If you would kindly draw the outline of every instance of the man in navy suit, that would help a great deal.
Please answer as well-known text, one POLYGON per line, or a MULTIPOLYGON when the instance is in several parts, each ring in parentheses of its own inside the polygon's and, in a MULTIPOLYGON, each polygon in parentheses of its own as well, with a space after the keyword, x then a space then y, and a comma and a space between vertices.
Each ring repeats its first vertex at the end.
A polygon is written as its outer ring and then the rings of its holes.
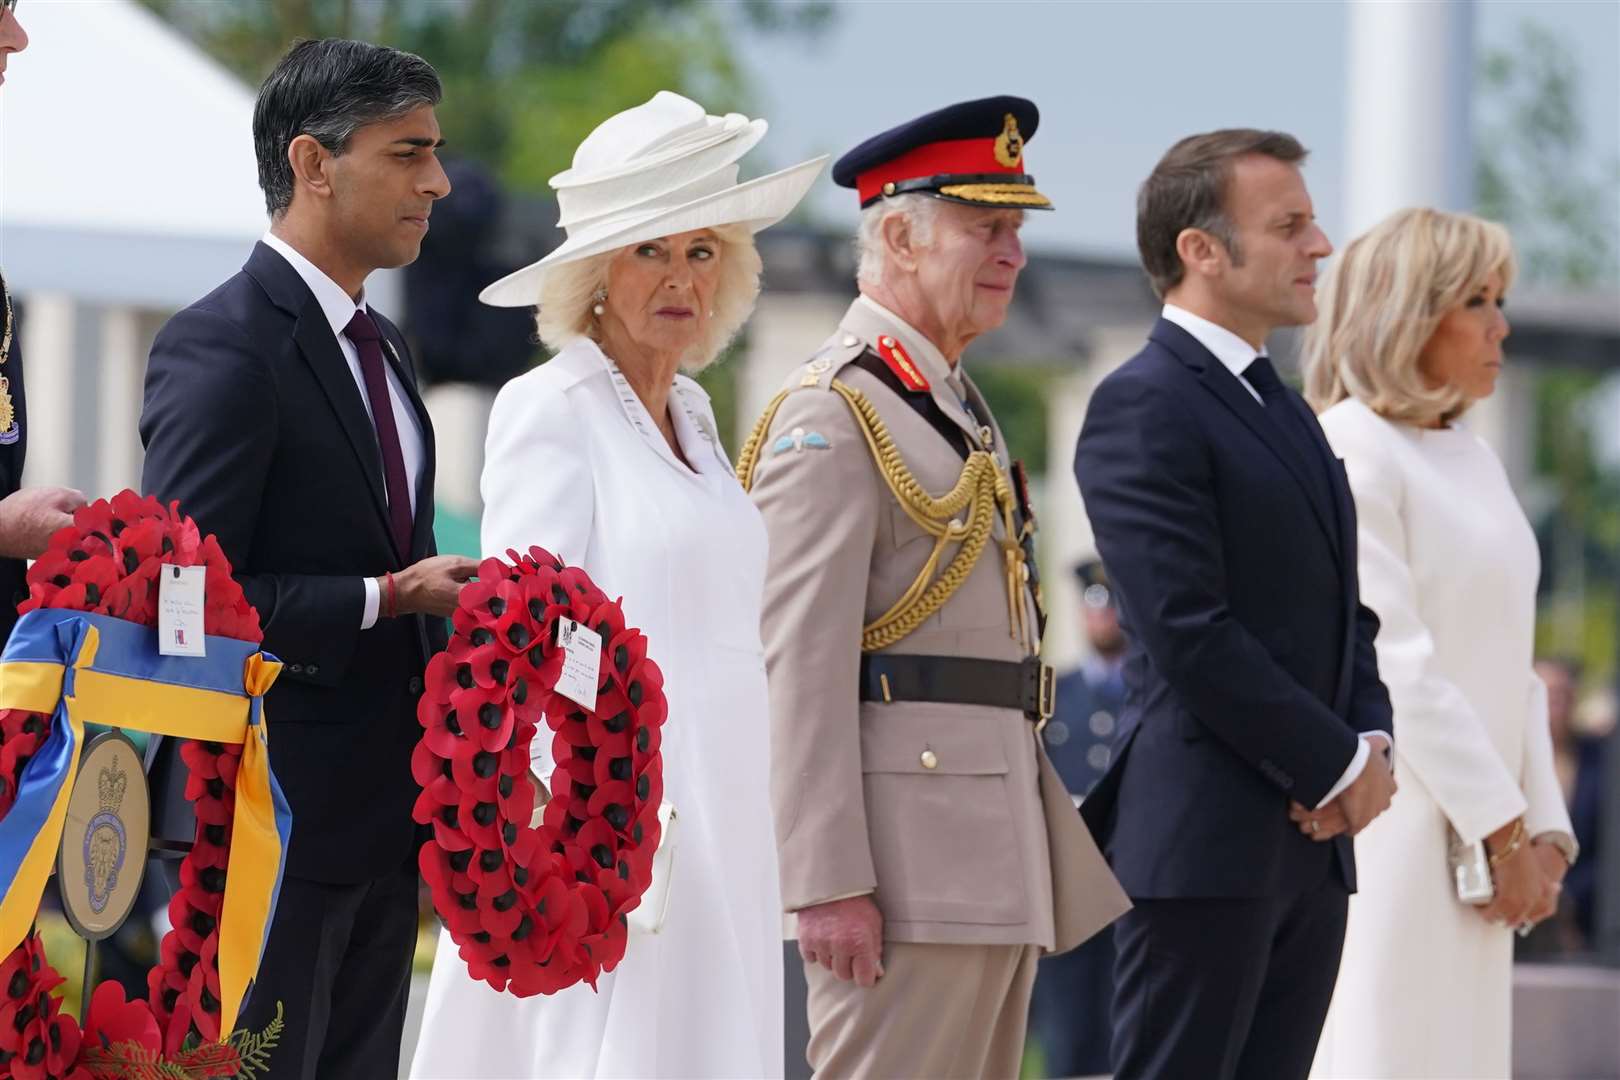
POLYGON ((301 41, 284 56, 259 90, 253 133, 271 225, 240 273, 173 318, 160 332, 150 354, 140 432, 147 451, 142 487, 194 516, 203 532, 215 534, 264 626, 265 646, 287 665, 267 697, 272 762, 295 819, 282 889, 243 1027, 262 1030, 282 1003, 287 1023, 271 1061, 271 1076, 307 1079, 395 1076, 417 927, 416 831, 410 756, 421 732, 414 715, 426 661, 447 642, 445 621, 475 561, 433 554, 433 429, 417 390, 410 355, 398 330, 365 302, 364 282, 373 270, 415 260, 433 203, 450 189, 437 157, 439 78, 426 61, 359 41, 301 41))
POLYGON ((1372 649, 1378 621, 1358 600, 1355 512, 1343 470, 1302 399, 1280 381, 1265 351, 1269 332, 1315 319, 1314 267, 1332 248, 1317 224, 1299 168, 1306 151, 1288 134, 1230 129, 1184 139, 1169 150, 1139 191, 1137 231, 1141 259, 1165 307, 1143 350, 1099 384, 1076 449, 1076 473, 1103 560, 1110 570, 1129 643, 1126 705, 1110 771, 1081 807, 1136 907, 1116 925, 1115 1070, 1118 1078, 1305 1078, 1333 990, 1355 872, 1351 837, 1388 806, 1393 790, 1390 705, 1372 649))

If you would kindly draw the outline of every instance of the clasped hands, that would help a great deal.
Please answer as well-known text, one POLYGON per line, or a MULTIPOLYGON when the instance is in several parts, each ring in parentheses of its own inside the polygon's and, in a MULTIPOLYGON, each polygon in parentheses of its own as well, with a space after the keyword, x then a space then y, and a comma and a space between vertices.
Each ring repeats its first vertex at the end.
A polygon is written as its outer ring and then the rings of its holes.
POLYGON ((1496 892, 1491 902, 1478 908, 1480 915, 1488 921, 1507 928, 1526 929, 1556 914, 1564 876, 1568 869, 1566 858, 1554 845, 1544 842, 1526 842, 1522 820, 1516 819, 1486 837, 1485 844, 1492 857, 1491 872, 1496 892))
POLYGON ((1289 816, 1305 836, 1314 841, 1325 842, 1341 835, 1355 836, 1390 806, 1396 785, 1388 755, 1389 743, 1381 734, 1369 735, 1372 752, 1360 774, 1332 802, 1314 811, 1297 802, 1290 802, 1289 816))

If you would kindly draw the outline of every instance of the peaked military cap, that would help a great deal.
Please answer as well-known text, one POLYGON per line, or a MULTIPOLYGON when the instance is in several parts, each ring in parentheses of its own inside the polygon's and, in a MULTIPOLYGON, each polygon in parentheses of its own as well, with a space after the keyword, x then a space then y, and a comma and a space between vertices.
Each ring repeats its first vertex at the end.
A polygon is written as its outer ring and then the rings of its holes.
POLYGON ((1024 171, 1024 148, 1038 127, 1039 113, 1033 102, 1020 97, 998 96, 953 105, 914 119, 864 141, 837 160, 831 176, 838 185, 856 189, 863 209, 883 198, 909 193, 922 193, 966 205, 1052 210, 1051 201, 1036 190, 1034 178, 1024 171))

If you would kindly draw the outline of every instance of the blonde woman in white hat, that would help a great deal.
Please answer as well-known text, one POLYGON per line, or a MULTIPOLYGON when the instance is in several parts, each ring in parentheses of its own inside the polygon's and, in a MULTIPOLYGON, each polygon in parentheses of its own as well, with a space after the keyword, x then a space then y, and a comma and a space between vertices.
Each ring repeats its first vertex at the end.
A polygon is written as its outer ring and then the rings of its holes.
MULTIPOLYGON (((644 632, 665 677, 670 716, 663 730, 665 800, 679 815, 668 835, 667 900, 633 927, 624 959, 596 988, 577 986, 550 997, 519 999, 472 980, 447 934, 441 936, 412 1073, 414 1077, 779 1077, 784 1073, 782 919, 768 789, 768 710, 759 623, 767 544, 761 519, 732 474, 706 393, 687 375, 712 362, 747 319, 758 293, 761 263, 752 234, 786 216, 818 176, 823 158, 739 185, 737 161, 766 133, 764 120, 708 116, 695 101, 663 92, 601 124, 577 149, 572 168, 552 179, 568 239, 547 257, 487 287, 480 299, 498 306, 538 306, 539 336, 557 355, 501 390, 491 413, 483 479, 482 549, 492 556, 538 544, 586 570, 644 632)), ((550 760, 536 760, 536 774, 550 776, 550 760)))

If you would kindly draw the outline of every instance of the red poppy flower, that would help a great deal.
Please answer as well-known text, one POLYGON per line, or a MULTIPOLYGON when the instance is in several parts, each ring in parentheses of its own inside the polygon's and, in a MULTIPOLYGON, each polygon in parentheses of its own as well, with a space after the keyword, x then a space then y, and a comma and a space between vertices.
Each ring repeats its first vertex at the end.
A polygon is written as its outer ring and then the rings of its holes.
POLYGON ((188 768, 191 779, 202 781, 219 778, 219 773, 217 762, 220 756, 217 750, 210 750, 207 743, 197 740, 185 740, 181 745, 180 751, 182 759, 188 768))
POLYGON ((190 1035, 194 1024, 190 1000, 182 990, 176 1000, 175 1005, 164 1028, 164 1040, 163 1053, 168 1056, 173 1056, 182 1052, 186 1041, 190 1035))
POLYGON ((162 1036, 151 1006, 145 1001, 127 1001, 121 983, 109 980, 97 985, 92 997, 84 1031, 84 1040, 88 1045, 104 1047, 123 1042, 135 1042, 144 1049, 155 1052, 161 1050, 162 1036))
POLYGON ((217 961, 218 931, 205 940, 199 961, 192 970, 183 999, 189 1009, 192 1024, 196 1026, 204 1041, 216 1041, 220 1036, 220 987, 217 961))
POLYGON ((209 830, 224 828, 219 826, 206 826, 200 824, 194 841, 192 850, 183 862, 189 862, 199 869, 212 867, 223 870, 227 868, 229 855, 228 833, 224 839, 228 842, 217 844, 208 839, 209 830))

